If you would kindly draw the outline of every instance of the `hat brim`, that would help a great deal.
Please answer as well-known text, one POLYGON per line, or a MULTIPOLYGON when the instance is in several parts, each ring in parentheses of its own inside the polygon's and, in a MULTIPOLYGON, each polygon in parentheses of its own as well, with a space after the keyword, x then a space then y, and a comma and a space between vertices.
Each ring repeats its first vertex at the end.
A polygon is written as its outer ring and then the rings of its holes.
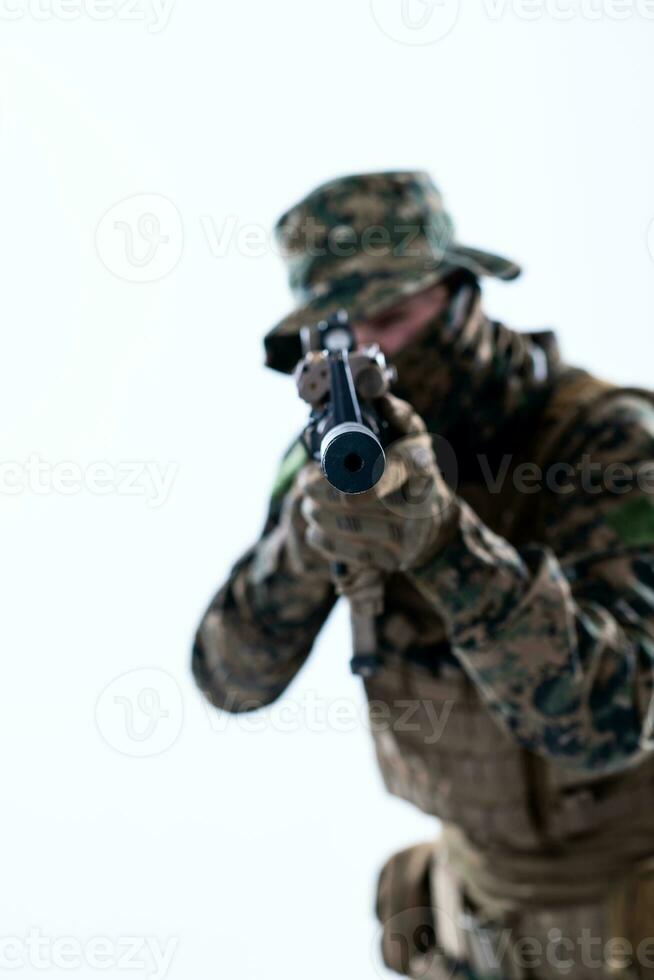
POLYGON ((339 309, 345 309, 353 320, 377 315, 396 303, 433 285, 457 269, 466 269, 476 276, 491 276, 505 280, 513 280, 522 271, 516 263, 495 254, 457 244, 450 247, 441 260, 427 269, 423 261, 412 267, 404 265, 399 273, 397 262, 393 261, 385 273, 378 271, 373 275, 355 274, 334 282, 323 288, 316 288, 303 304, 278 322, 264 338, 267 366, 284 373, 291 373, 302 356, 302 352, 299 333, 302 326, 315 323, 339 309))

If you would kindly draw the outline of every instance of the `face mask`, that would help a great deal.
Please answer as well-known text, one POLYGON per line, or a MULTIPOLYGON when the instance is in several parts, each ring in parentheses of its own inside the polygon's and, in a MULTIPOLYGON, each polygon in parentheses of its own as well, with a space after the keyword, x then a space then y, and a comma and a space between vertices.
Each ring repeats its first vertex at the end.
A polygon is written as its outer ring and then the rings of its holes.
POLYGON ((410 402, 434 433, 450 431, 464 424, 475 441, 487 440, 507 418, 532 402, 534 394, 542 392, 548 385, 554 363, 558 363, 558 349, 552 334, 534 335, 519 333, 496 321, 491 321, 482 311, 480 290, 476 281, 466 278, 454 286, 451 299, 446 309, 429 322, 418 336, 391 359, 399 375, 393 393, 410 402))

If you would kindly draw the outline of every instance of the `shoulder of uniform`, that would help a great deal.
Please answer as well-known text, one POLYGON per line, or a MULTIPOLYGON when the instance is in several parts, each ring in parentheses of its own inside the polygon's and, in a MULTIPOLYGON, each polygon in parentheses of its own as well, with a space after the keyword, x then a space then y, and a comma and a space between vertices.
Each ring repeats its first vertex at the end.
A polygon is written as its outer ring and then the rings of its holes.
POLYGON ((629 433, 640 432, 645 440, 654 438, 654 393, 646 389, 622 387, 575 368, 562 369, 560 377, 556 379, 539 427, 539 438, 542 454, 548 457, 555 451, 565 454, 565 448, 577 443, 600 438, 604 443, 612 431, 616 441, 629 433))
MULTIPOLYGON (((640 428, 647 432, 654 433, 654 392, 643 388, 616 385, 582 371, 576 371, 577 379, 573 378, 568 382, 568 392, 572 395, 569 416, 569 420, 574 428, 594 430, 598 428, 610 426, 633 429, 640 428)), ((564 388, 563 401, 567 401, 564 388)), ((553 401, 557 401, 555 393, 553 401)))
POLYGON ((618 389, 615 385, 603 379, 598 378, 586 371, 572 367, 561 367, 554 377, 549 397, 544 410, 542 420, 544 424, 556 425, 573 417, 582 409, 595 402, 603 401, 613 396, 618 389))
POLYGON ((589 424, 613 424, 634 427, 641 427, 654 433, 654 393, 645 389, 625 388, 616 386, 591 403, 585 415, 585 421, 589 424))

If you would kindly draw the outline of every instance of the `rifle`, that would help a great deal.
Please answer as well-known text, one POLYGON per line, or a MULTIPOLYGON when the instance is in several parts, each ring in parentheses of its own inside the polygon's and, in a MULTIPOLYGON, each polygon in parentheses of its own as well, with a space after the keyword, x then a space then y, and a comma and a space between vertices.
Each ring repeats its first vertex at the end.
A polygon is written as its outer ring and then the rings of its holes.
MULTIPOLYGON (((340 310, 325 320, 301 330, 303 357, 296 367, 294 375, 299 395, 311 408, 309 420, 301 438, 310 456, 320 463, 323 475, 334 488, 343 493, 356 494, 371 490, 382 476, 385 466, 384 446, 392 440, 390 426, 375 408, 374 401, 387 393, 395 378, 395 370, 388 365, 378 344, 357 348, 354 334, 345 310, 340 310)), ((350 598, 354 651, 350 666, 353 673, 370 677, 382 662, 376 636, 376 618, 383 610, 383 583, 379 573, 366 571, 359 580, 359 587, 363 583, 366 592, 350 583, 350 598)), ((348 568, 341 563, 334 563, 331 570, 338 591, 342 591, 348 578, 348 568)))

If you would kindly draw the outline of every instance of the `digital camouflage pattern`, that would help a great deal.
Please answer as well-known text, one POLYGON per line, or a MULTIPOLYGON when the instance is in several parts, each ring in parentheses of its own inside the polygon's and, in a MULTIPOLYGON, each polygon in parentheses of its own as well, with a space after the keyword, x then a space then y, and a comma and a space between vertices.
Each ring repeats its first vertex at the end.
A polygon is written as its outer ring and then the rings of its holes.
MULTIPOLYGON (((574 943, 585 932, 602 938, 654 936, 654 886, 646 873, 654 857, 654 756, 652 749, 654 654, 654 399, 647 393, 618 389, 562 364, 553 333, 518 334, 483 314, 476 277, 460 265, 437 272, 452 297, 447 309, 395 361, 399 374, 394 393, 412 402, 433 435, 437 458, 456 503, 453 531, 418 567, 385 573, 384 610, 376 625, 384 666, 365 683, 377 756, 388 790, 443 820, 445 845, 425 872, 424 849, 393 865, 393 873, 383 876, 378 912, 384 925, 384 957, 397 970, 446 980, 455 961, 470 979, 478 945, 447 926, 462 902, 472 900, 485 930, 510 926, 513 944, 523 937, 547 941, 554 927, 574 943), (437 939, 449 957, 444 974, 435 962, 432 973, 403 960, 389 945, 397 931, 397 915, 422 924, 425 892, 435 909, 437 939), (404 882, 408 906, 398 893, 402 869, 419 867, 421 880, 404 882)), ((337 598, 324 565, 306 565, 295 503, 307 454, 294 442, 281 465, 261 538, 237 564, 200 622, 192 665, 199 685, 215 704, 235 712, 261 707, 280 696, 301 667, 337 598)), ((572 980, 603 978, 611 971, 605 962, 590 970, 577 965, 566 975, 572 980)), ((554 980, 558 971, 551 965, 518 976, 554 980)))
POLYGON ((279 522, 282 507, 274 497, 264 533, 258 544, 236 564, 227 582, 214 598, 198 631, 193 653, 193 670, 200 686, 214 705, 233 712, 252 710, 274 701, 283 691, 307 658, 316 637, 335 601, 335 593, 329 579, 295 574, 289 566, 279 522))
POLYGON ((430 286, 453 269, 467 269, 475 275, 489 275, 510 280, 520 273, 519 265, 498 255, 461 245, 455 240, 454 223, 444 207, 441 195, 428 174, 419 172, 389 172, 347 176, 323 184, 287 211, 276 224, 276 238, 287 263, 290 287, 299 306, 266 336, 267 365, 282 371, 292 371, 300 357, 298 334, 301 325, 314 322, 341 308, 347 309, 352 319, 377 313, 403 297, 430 286))

